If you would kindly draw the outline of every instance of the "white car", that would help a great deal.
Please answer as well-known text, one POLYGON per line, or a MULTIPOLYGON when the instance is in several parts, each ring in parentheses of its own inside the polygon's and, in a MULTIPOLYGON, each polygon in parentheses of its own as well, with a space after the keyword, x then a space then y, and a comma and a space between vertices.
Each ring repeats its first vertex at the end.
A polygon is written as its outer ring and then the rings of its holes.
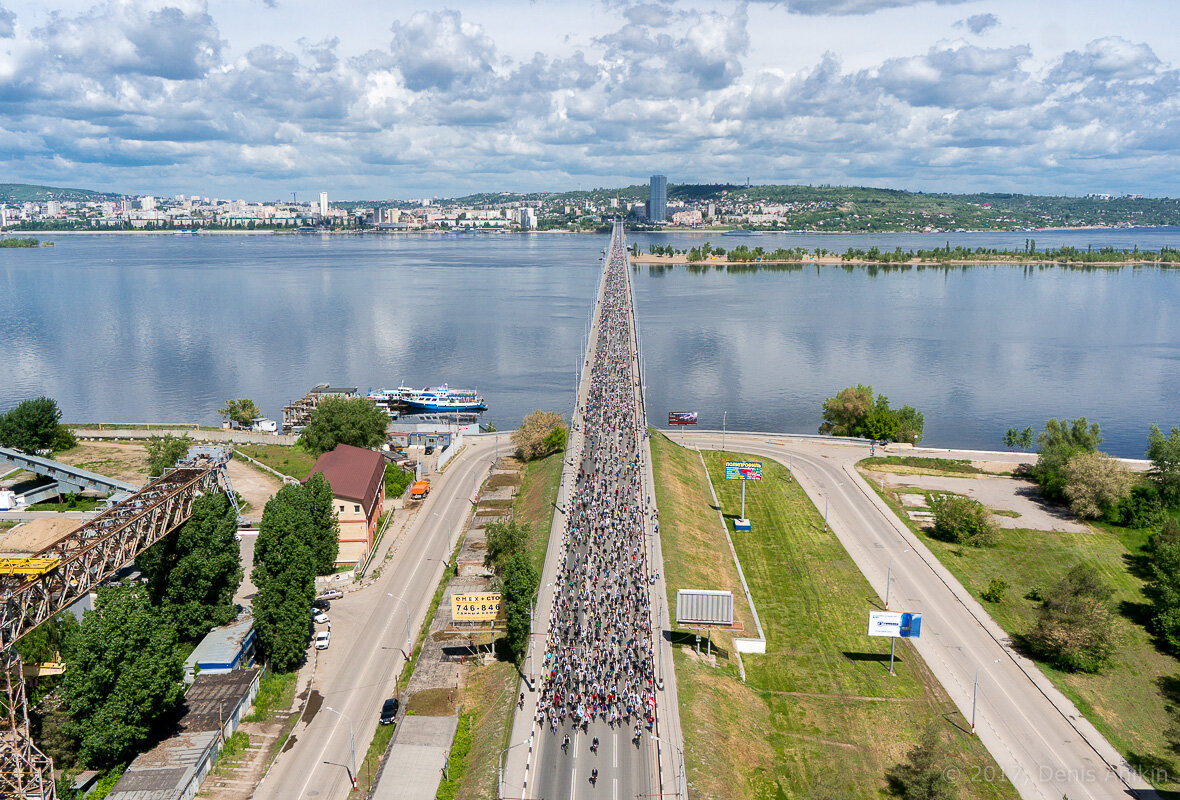
POLYGON ((324 650, 328 649, 330 641, 330 631, 322 631, 316 634, 314 646, 316 650, 324 650))
POLYGON ((324 624, 329 622, 329 617, 323 610, 312 607, 311 611, 314 622, 318 624, 324 624))

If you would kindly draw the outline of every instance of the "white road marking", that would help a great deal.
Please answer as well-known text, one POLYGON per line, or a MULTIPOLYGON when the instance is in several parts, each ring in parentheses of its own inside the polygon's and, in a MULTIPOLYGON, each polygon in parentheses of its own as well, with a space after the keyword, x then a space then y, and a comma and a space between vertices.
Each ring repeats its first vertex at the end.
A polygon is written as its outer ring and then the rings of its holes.
POLYGON ((575 800, 575 794, 577 785, 576 780, 577 769, 572 767, 570 773, 571 775, 570 796, 570 800, 575 800))
POLYGON ((617 800, 618 796, 618 780, 616 777, 612 782, 612 800, 617 800))

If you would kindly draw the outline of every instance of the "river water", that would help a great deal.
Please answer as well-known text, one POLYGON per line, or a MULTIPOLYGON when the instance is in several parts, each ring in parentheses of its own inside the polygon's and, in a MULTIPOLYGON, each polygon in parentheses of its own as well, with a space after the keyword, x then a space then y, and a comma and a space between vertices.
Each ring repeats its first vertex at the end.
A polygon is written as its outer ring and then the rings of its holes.
MULTIPOLYGON (((477 388, 490 406, 484 420, 509 428, 535 407, 568 412, 606 236, 530 235, 253 236, 43 235, 55 248, 0 250, 0 410, 41 393, 58 399, 67 421, 216 422, 216 410, 227 397, 252 397, 270 417, 317 382, 369 387, 438 384, 477 388)), ((823 398, 859 381, 926 412, 925 444, 995 449, 1008 426, 1040 425, 1046 418, 1086 416, 1102 425, 1107 451, 1141 458, 1149 424, 1180 425, 1180 271, 1140 267, 1106 270, 997 266, 891 271, 839 267, 738 271, 638 268, 634 276, 651 422, 662 425, 668 411, 698 411, 702 426, 750 430, 816 432, 823 398)), ((675 234, 638 235, 640 247, 657 244, 825 248, 966 246, 1022 248, 1029 236, 1042 248, 1060 245, 1156 248, 1180 243, 1180 228, 1107 231, 867 235, 775 234, 752 238, 675 234)))

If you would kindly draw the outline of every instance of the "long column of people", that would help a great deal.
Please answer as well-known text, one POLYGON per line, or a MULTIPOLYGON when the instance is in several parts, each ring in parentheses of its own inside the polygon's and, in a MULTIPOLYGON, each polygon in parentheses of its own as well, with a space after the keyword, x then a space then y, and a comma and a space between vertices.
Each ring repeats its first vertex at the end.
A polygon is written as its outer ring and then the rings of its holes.
MULTIPOLYGON (((572 737, 590 737, 589 751, 597 755, 600 735, 628 730, 637 749, 655 723, 656 705, 653 660, 650 587, 653 579, 645 554, 643 518, 644 511, 641 464, 642 422, 638 414, 627 261, 620 236, 612 239, 585 406, 580 410, 584 433, 583 456, 570 499, 541 674, 542 686, 536 724, 562 740, 561 751, 568 753, 572 737)), ((587 779, 596 784, 598 771, 596 766, 587 779)))

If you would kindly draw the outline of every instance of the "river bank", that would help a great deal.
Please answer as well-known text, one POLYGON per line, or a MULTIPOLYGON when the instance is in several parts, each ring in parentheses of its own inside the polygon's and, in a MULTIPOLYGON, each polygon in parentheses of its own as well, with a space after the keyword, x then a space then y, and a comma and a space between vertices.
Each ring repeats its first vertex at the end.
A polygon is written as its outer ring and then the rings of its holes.
POLYGON ((958 267, 975 266, 995 266, 1038 265, 1097 267, 1104 268, 1135 266, 1155 266, 1163 268, 1176 268, 1174 262, 1145 259, 1118 261, 1084 262, 1032 257, 1009 257, 979 258, 960 260, 943 260, 914 258, 906 261, 845 258, 837 254, 820 256, 806 255, 799 258, 785 259, 730 260, 724 257, 712 257, 691 261, 683 254, 668 256, 650 254, 631 257, 632 264, 650 266, 707 266, 712 267, 780 265, 853 266, 954 266, 958 267))

